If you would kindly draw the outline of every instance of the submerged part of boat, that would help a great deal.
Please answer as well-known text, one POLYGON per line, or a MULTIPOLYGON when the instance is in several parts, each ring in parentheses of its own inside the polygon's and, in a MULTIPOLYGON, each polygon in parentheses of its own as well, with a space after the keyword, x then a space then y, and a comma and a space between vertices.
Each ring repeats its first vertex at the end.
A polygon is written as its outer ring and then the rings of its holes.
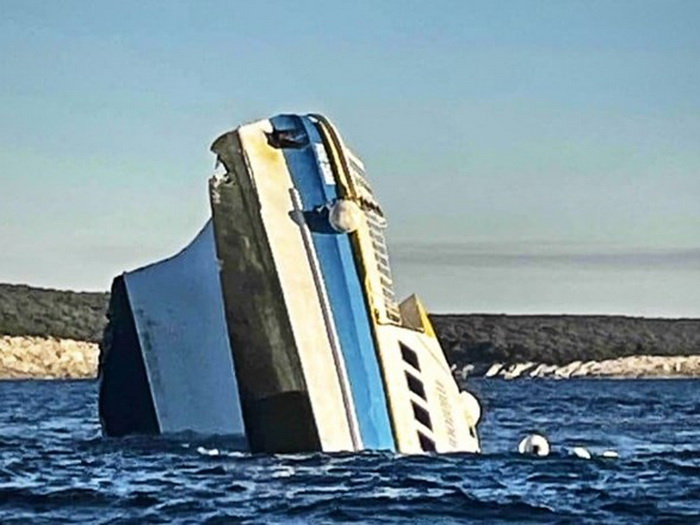
POLYGON ((459 391, 423 306, 414 295, 399 305, 395 300, 384 231, 387 222, 366 178, 361 161, 347 149, 332 124, 321 116, 282 115, 240 127, 219 137, 211 147, 225 172, 209 180, 212 219, 187 249, 170 259, 115 278, 101 360, 100 414, 105 434, 194 432, 235 436, 242 450, 266 452, 389 450, 403 453, 480 451, 476 429, 481 410, 473 395, 459 391))

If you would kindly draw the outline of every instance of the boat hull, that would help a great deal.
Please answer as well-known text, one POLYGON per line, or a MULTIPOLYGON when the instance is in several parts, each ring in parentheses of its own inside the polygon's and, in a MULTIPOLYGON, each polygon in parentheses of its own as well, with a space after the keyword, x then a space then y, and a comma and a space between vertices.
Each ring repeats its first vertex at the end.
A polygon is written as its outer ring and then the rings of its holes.
POLYGON ((218 139, 211 148, 227 168, 227 175, 210 183, 211 204, 229 333, 239 373, 241 398, 249 441, 253 450, 266 452, 359 449, 353 438, 351 415, 344 400, 339 372, 335 364, 316 282, 310 266, 302 229, 294 217, 295 210, 291 192, 295 189, 282 152, 268 144, 268 137, 274 131, 268 120, 242 127, 218 139))
POLYGON ((424 308, 414 296, 397 305, 384 235, 386 220, 365 177, 363 163, 348 150, 329 121, 320 116, 282 115, 240 127, 216 139, 211 148, 225 172, 210 179, 209 190, 212 218, 186 250, 171 258, 114 279, 109 322, 101 355, 100 415, 106 435, 189 432, 233 436, 237 449, 272 453, 287 452, 384 450, 403 453, 480 451, 476 427, 480 412, 474 398, 459 392, 424 308))
POLYGON ((304 214, 311 232, 313 255, 318 261, 322 284, 331 310, 331 317, 328 321, 337 334, 340 355, 349 383, 348 395, 358 424, 362 448, 392 451, 396 449, 382 377, 372 332, 372 321, 354 257, 349 234, 334 230, 329 221, 327 208, 339 199, 335 180, 331 172, 324 144, 312 120, 308 117, 285 115, 271 119, 272 126, 279 133, 291 133, 297 138, 298 143, 291 147, 281 148, 295 188, 299 192, 304 214))
POLYGON ((117 280, 112 299, 114 305, 122 304, 118 317, 111 320, 109 330, 113 331, 105 357, 101 397, 103 401, 111 396, 116 400, 108 406, 101 402, 101 414, 107 433, 111 435, 130 433, 169 433, 195 432, 210 435, 224 435, 236 439, 238 448, 247 449, 235 370, 225 317, 214 244, 213 226, 209 221, 192 243, 174 257, 123 275, 117 280), (123 404, 125 414, 136 405, 149 408, 138 410, 141 423, 132 430, 124 420, 126 416, 117 416, 114 407, 120 390, 122 394, 135 386, 139 394, 131 394, 131 402, 123 404), (106 372, 126 356, 131 356, 118 370, 106 372), (114 337, 119 329, 121 334, 116 341, 114 337))

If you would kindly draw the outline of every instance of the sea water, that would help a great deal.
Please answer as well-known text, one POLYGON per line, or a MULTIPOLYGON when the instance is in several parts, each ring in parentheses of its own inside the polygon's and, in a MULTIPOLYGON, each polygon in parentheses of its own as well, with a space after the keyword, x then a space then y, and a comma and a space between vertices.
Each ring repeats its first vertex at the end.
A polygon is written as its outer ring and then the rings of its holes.
POLYGON ((289 523, 363 522, 374 523, 413 522, 450 523, 700 523, 700 381, 688 380, 484 380, 468 383, 482 402, 484 418, 480 426, 483 455, 399 456, 381 452, 356 454, 247 455, 232 451, 224 440, 210 441, 188 437, 110 439, 101 437, 97 412, 97 387, 94 382, 0 381, 0 523, 289 523), (516 452, 519 439, 535 430, 549 437, 553 454, 545 458, 522 456, 516 452), (590 450, 592 459, 582 459, 569 454, 576 445, 590 450), (616 450, 619 458, 601 458, 604 450, 616 450))

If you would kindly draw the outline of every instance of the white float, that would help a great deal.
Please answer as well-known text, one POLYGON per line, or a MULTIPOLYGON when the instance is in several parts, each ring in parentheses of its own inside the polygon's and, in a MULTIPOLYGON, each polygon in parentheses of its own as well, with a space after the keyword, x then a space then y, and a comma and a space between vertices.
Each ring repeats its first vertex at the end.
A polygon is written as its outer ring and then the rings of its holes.
POLYGON ((518 452, 522 454, 527 454, 541 456, 543 457, 549 455, 550 451, 550 445, 547 439, 543 436, 539 434, 530 434, 520 441, 518 448, 518 452))

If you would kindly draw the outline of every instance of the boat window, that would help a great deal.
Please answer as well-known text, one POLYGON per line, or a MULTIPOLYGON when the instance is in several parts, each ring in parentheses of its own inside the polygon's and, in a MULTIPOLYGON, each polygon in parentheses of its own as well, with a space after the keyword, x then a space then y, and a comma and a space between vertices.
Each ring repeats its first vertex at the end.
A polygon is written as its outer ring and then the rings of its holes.
POLYGON ((426 395, 422 381, 416 378, 412 375, 408 373, 405 373, 408 386, 410 391, 414 393, 423 399, 427 401, 426 395))
POLYGON ((436 451, 435 442, 430 438, 423 433, 418 430, 418 434, 420 445, 422 450, 426 452, 432 452, 436 451))
POLYGON ((415 419, 429 429, 432 430, 432 424, 430 416, 427 410, 426 410, 414 402, 412 401, 413 412, 415 419))
POLYGON ((400 342, 401 353, 404 361, 412 366, 417 370, 421 370, 419 365, 418 356, 416 352, 407 346, 400 342))

